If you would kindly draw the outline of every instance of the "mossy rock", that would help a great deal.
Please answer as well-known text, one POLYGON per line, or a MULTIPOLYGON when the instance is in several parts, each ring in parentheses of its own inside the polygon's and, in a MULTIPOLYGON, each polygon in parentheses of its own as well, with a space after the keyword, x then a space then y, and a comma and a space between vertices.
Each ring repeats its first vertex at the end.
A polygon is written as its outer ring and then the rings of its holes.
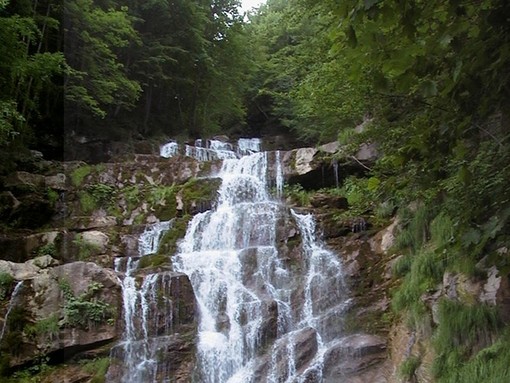
POLYGON ((188 224, 191 219, 191 215, 186 215, 180 218, 176 218, 172 226, 162 237, 158 251, 157 255, 162 255, 166 257, 174 255, 177 250, 177 242, 185 236, 188 224))
POLYGON ((138 269, 141 269, 157 267, 159 266, 166 265, 170 266, 171 264, 171 259, 168 255, 162 254, 157 254, 153 255, 149 255, 141 257, 138 264, 138 269))
POLYGON ((201 179, 197 178, 193 178, 184 184, 178 193, 178 195, 182 202, 182 212, 185 214, 195 214, 210 209, 217 198, 217 194, 222 180, 218 178, 205 178, 201 179))

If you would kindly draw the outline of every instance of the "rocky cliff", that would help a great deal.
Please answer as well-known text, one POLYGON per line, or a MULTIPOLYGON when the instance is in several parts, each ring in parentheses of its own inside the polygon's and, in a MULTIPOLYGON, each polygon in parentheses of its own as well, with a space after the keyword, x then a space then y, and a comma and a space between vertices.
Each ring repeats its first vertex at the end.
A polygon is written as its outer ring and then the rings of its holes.
MULTIPOLYGON (((133 340, 166 338, 164 349, 155 343, 155 357, 164 367, 155 372, 155 379, 171 375, 176 382, 190 382, 194 374, 197 314, 194 293, 187 276, 172 271, 172 258, 192 216, 209 209, 216 203, 218 180, 207 176, 219 169, 220 160, 212 158, 205 162, 183 154, 164 159, 157 154, 136 154, 122 157, 122 161, 92 165, 80 162, 51 163, 40 160, 36 172, 17 171, 3 180, 0 214, 3 222, 0 237, 0 373, 13 379, 36 373, 43 382, 83 382, 118 381, 123 374, 125 353, 133 352, 124 346, 127 328, 123 295, 125 275, 132 277, 137 300, 134 309, 142 313, 133 325, 133 340), (172 221, 160 239, 158 248, 139 259, 140 236, 152 223, 172 221), (138 333, 146 315, 159 318, 149 335, 138 333), (147 275, 157 275, 161 282, 155 290, 143 290, 147 275), (136 268, 117 268, 113 266, 130 257, 136 260, 136 268)), ((271 158, 280 157, 283 177, 288 185, 299 185, 299 194, 290 186, 284 195, 288 206, 313 213, 317 218, 319 231, 327 245, 342 261, 350 293, 349 306, 337 324, 345 330, 337 345, 324 355, 324 382, 432 382, 430 366, 435 356, 430 340, 431 328, 441 324, 441 300, 481 302, 498 308, 507 320, 510 312, 509 280, 493 267, 475 279, 461 274, 446 273, 439 284, 420 297, 430 313, 430 321, 418 329, 408 327, 404 317, 391 308, 392 291, 400 282, 395 266, 403 256, 394 247, 400 221, 390 214, 383 220, 375 220, 372 213, 350 214, 348 199, 326 188, 336 189, 348 175, 363 176, 377 154, 374 148, 362 147, 356 156, 346 157, 337 142, 318 148, 304 148, 283 152, 268 152, 271 158), (402 366, 417 360, 410 373, 402 373, 402 366)), ((295 226, 282 224, 278 237, 282 258, 297 271, 302 267, 301 235, 295 226)), ((303 367, 308 363, 308 356, 316 346, 306 330, 299 336, 298 359, 303 367)), ((277 331, 273 307, 268 303, 265 343, 273 342, 277 331)), ((260 377, 265 374, 261 364, 260 377)))

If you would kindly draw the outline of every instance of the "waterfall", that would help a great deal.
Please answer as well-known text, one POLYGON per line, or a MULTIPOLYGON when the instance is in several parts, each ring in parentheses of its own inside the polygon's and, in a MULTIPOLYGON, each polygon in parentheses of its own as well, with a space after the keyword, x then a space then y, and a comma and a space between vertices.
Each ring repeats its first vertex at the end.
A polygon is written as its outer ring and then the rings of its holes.
POLYGON ((276 151, 276 196, 280 199, 283 195, 283 185, 284 181, 282 165, 281 160, 281 153, 280 151, 276 151))
MULTIPOLYGON (((173 314, 173 302, 169 299, 171 286, 171 276, 167 273, 158 273, 150 274, 137 278, 136 274, 139 263, 139 257, 120 257, 115 260, 115 272, 125 275, 121 281, 123 305, 124 333, 124 338, 120 345, 113 349, 113 354, 123 361, 119 381, 123 383, 142 383, 161 382, 160 377, 166 373, 162 369, 165 365, 159 362, 159 355, 166 342, 167 335, 172 332, 173 314)), ((171 228, 172 220, 148 225, 140 236, 138 242, 138 249, 140 257, 156 253, 163 233, 171 228)), ((109 378, 109 382, 116 379, 109 378)))
MULTIPOLYGON (((342 267, 336 256, 321 245, 315 237, 315 226, 312 216, 291 212, 278 201, 273 200, 269 192, 268 153, 253 153, 249 143, 243 142, 237 150, 249 155, 224 160, 219 176, 222 181, 216 208, 194 216, 173 260, 174 269, 189 275, 200 312, 197 351, 197 375, 194 382, 212 383, 289 382, 322 381, 323 358, 328 343, 338 334, 340 317, 348 302, 342 276, 342 267), (289 254, 283 254, 288 235, 282 232, 290 225, 300 232, 301 250, 293 265, 289 254)), ((276 176, 277 193, 283 182, 276 176)), ((277 175, 282 165, 276 163, 277 175)), ((279 153, 274 157, 279 161, 279 153)))
POLYGON ((339 167, 338 165, 338 161, 335 159, 333 162, 333 169, 335 182, 335 186, 338 190, 339 186, 339 178, 338 171, 339 167))
POLYGON ((164 232, 169 230, 171 225, 172 221, 163 221, 147 226, 145 230, 139 238, 138 243, 138 251, 140 256, 142 256, 156 253, 159 247, 159 242, 164 232))
POLYGON ((165 158, 169 158, 174 156, 178 154, 179 150, 179 146, 178 145, 175 141, 170 141, 160 147, 160 156, 165 158))
MULTIPOLYGON (((260 152, 261 148, 261 140, 258 138, 240 138, 235 146, 231 143, 213 139, 209 140, 196 139, 193 145, 184 145, 184 155, 195 159, 202 162, 220 160, 239 158, 246 155, 260 152)), ((181 153, 180 152, 179 144, 172 140, 165 144, 160 146, 160 156, 166 158, 173 157, 181 153)))
POLYGON ((0 342, 2 341, 7 327, 9 315, 16 304, 17 297, 21 291, 24 281, 22 280, 18 281, 11 295, 5 316, 1 331, 0 332, 0 342))
POLYGON ((238 140, 237 147, 237 152, 239 156, 249 155, 250 154, 260 152, 261 148, 261 140, 258 138, 241 138, 238 140))

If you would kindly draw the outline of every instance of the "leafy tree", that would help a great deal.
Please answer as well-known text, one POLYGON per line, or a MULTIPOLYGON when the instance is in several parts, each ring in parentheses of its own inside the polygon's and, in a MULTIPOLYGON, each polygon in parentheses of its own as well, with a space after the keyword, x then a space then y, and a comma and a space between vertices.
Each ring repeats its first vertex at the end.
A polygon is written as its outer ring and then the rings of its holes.
POLYGON ((137 34, 132 25, 132 17, 128 15, 126 7, 109 8, 106 10, 94 4, 93 0, 75 0, 65 2, 64 12, 65 20, 64 30, 66 47, 65 54, 69 68, 65 83, 66 111, 66 126, 71 129, 90 128, 92 124, 86 122, 93 116, 97 118, 105 118, 108 112, 116 108, 123 109, 133 108, 141 89, 137 82, 127 77, 125 66, 119 59, 119 52, 128 47, 132 42, 136 44, 139 40, 137 34))
POLYGON ((50 126, 46 132, 38 132, 38 137, 47 137, 48 132, 55 137, 59 132, 59 127, 55 126, 58 119, 53 116, 59 107, 59 78, 65 66, 63 54, 59 50, 58 36, 60 8, 49 1, 25 1, 13 2, 5 1, 0 4, 0 38, 2 42, 0 50, 0 145, 4 146, 4 153, 16 152, 21 147, 25 147, 38 141, 32 131, 42 129, 42 123, 46 122, 50 126))

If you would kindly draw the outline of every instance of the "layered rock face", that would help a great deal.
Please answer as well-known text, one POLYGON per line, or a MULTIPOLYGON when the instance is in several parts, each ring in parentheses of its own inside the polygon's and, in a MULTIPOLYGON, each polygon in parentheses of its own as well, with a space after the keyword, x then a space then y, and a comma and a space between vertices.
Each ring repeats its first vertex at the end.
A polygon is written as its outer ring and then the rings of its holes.
MULTIPOLYGON (((45 381, 85 382, 101 375, 107 382, 267 382, 290 381, 315 382, 398 382, 397 366, 414 354, 425 354, 423 365, 416 370, 417 381, 432 381, 426 367, 434 356, 425 336, 397 322, 390 308, 391 290, 398 282, 391 272, 399 255, 391 251, 399 224, 396 220, 375 228, 369 215, 339 220, 338 214, 349 209, 347 198, 318 189, 337 186, 349 174, 363 175, 377 154, 374 147, 364 147, 354 156, 342 157, 340 144, 265 153, 263 177, 254 170, 261 163, 245 164, 234 181, 224 163, 262 150, 258 141, 230 143, 224 138, 189 146, 168 145, 160 155, 146 154, 124 156, 123 161, 92 166, 79 162, 43 165, 40 175, 19 171, 3 180, 0 216, 7 226, 0 234, 0 373, 7 376, 19 369, 48 364, 57 366, 45 381), (297 206, 283 191, 283 183, 300 185, 310 193, 308 203, 297 206), (107 362, 101 373, 84 368, 85 364, 103 360, 107 362), (309 212, 317 218, 317 229, 312 223, 309 212)), ((492 268, 485 279, 474 281, 460 274, 446 274, 439 287, 422 298, 433 315, 431 326, 438 325, 438 303, 441 297, 496 305, 509 317, 508 281, 492 268)))

